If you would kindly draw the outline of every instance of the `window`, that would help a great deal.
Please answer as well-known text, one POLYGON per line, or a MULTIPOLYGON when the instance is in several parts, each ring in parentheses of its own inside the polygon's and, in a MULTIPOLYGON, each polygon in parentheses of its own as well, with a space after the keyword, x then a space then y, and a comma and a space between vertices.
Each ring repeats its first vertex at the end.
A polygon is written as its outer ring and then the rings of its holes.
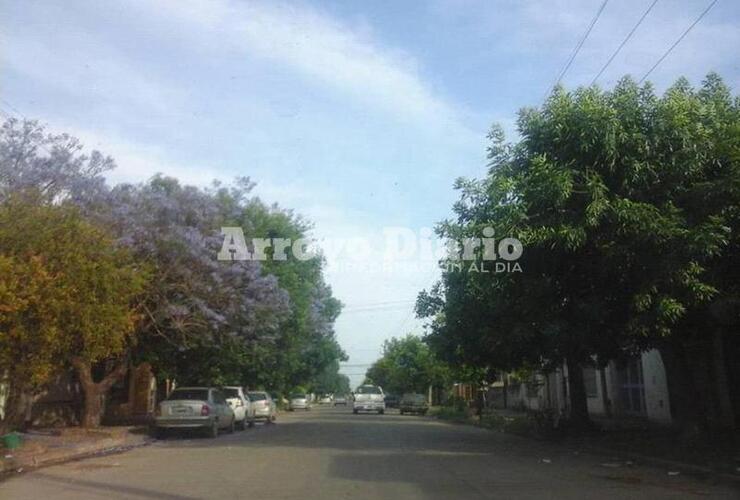
POLYGON ((357 394, 381 394, 381 392, 379 388, 375 386, 361 386, 356 390, 357 394))
POLYGON ((266 393, 260 392, 249 392, 248 395, 250 400, 253 401, 260 401, 268 399, 266 393))
POLYGON ((227 403, 222 392, 218 391, 213 391, 213 399, 214 403, 226 405, 227 403))
POLYGON ((228 398, 240 398, 239 390, 235 388, 223 388, 222 391, 223 395, 228 398))
POLYGON ((208 389, 175 389, 166 400, 189 400, 208 401, 208 389))
POLYGON ((625 413, 639 415, 644 415, 646 410, 645 405, 644 386, 641 359, 637 357, 629 360, 626 365, 618 370, 618 378, 620 385, 620 402, 625 413))

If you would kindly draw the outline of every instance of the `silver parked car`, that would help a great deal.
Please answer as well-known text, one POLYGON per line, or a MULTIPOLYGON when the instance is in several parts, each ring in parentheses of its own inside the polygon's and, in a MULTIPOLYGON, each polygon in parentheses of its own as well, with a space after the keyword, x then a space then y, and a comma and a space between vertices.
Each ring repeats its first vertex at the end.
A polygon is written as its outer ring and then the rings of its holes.
POLYGON ((229 406, 222 392, 216 388, 208 387, 185 387, 175 389, 166 400, 158 405, 155 420, 155 431, 158 437, 164 437, 167 431, 179 429, 202 429, 211 437, 216 437, 220 429, 225 429, 232 433, 235 428, 235 413, 229 406))
POLYGON ((244 392, 242 386, 225 386, 221 388, 227 402, 234 412, 235 416, 236 426, 242 430, 248 426, 253 428, 255 420, 254 408, 249 399, 244 392))
POLYGON ((255 419, 259 420, 263 420, 267 423, 274 422, 276 419, 276 412, 277 414, 276 404, 268 392, 262 391, 251 391, 246 393, 255 409, 255 419))
POLYGON ((304 394, 291 394, 289 402, 289 410, 294 411, 298 409, 307 410, 311 410, 311 404, 308 395, 304 394))

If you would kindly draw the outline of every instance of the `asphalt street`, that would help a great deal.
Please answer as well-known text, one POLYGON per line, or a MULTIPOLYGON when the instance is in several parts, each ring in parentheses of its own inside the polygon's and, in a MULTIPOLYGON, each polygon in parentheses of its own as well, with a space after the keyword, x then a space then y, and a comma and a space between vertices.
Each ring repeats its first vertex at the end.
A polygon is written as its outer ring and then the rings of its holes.
POLYGON ((455 499, 459 498, 606 499, 739 498, 740 493, 730 485, 712 484, 683 475, 668 476, 668 470, 615 464, 605 458, 469 426, 444 423, 428 417, 401 416, 392 411, 383 415, 354 415, 346 408, 315 407, 312 411, 280 414, 276 423, 212 439, 181 435, 121 454, 91 458, 26 473, 0 483, 0 499, 108 499, 309 499, 455 499))

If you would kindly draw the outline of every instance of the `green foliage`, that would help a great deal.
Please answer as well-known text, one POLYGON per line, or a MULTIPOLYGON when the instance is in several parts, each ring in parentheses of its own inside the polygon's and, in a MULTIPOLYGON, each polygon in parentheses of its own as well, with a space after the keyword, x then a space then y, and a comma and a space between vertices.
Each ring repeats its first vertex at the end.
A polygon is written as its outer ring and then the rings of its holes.
POLYGON ((135 300, 143 291, 148 273, 132 259, 128 252, 116 246, 106 233, 83 220, 77 209, 67 206, 40 204, 38 197, 18 195, 7 197, 0 207, 0 323, 0 365, 8 368, 10 381, 16 390, 22 388, 32 391, 39 388, 70 363, 73 357, 91 364, 120 356, 135 342, 135 324, 139 317, 134 308, 135 300))
POLYGON ((558 88, 541 108, 521 110, 518 125, 521 141, 507 145, 499 128, 491 132, 489 175, 482 180, 457 180, 461 199, 454 205, 455 219, 438 224, 439 235, 451 238, 480 237, 482 228, 493 227, 498 238, 513 236, 523 241, 522 273, 488 273, 444 272, 441 284, 418 297, 417 313, 432 320, 428 341, 438 355, 456 364, 506 371, 525 366, 546 368, 567 359, 578 365, 596 356, 603 361, 658 345, 666 336, 676 335, 694 314, 704 314, 709 304, 722 302, 737 323, 738 299, 738 232, 740 127, 738 103, 718 76, 710 74, 698 92, 681 79, 661 97, 655 96, 650 85, 640 87, 627 77, 609 92, 593 87, 568 92, 558 88))
POLYGON ((400 394, 408 392, 426 393, 430 385, 443 385, 449 381, 449 369, 435 357, 430 348, 417 336, 409 335, 404 338, 393 338, 384 342, 382 357, 369 368, 366 375, 366 380, 381 386, 387 392, 400 394))

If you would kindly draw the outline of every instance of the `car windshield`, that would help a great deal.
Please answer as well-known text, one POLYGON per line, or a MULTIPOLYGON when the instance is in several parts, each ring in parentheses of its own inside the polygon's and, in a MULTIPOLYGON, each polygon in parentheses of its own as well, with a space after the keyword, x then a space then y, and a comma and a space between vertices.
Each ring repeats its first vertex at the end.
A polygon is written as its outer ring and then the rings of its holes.
POLYGON ((191 400, 208 401, 208 389, 175 389, 166 400, 172 401, 175 400, 191 400))
POLYGON ((265 393, 257 392, 249 392, 248 395, 251 401, 259 401, 268 399, 265 393))
POLYGON ((239 394, 239 390, 235 388, 224 388, 223 387, 222 392, 225 398, 239 398, 240 396, 239 394))
POLYGON ((419 394, 407 394, 403 396, 403 400, 405 401, 412 402, 425 402, 425 398, 423 395, 419 394))
POLYGON ((306 397, 306 395, 304 394, 293 394, 292 396, 291 394, 291 399, 305 399, 306 397))
POLYGON ((357 394, 381 394, 381 392, 379 388, 375 386, 362 386, 357 389, 357 394))

